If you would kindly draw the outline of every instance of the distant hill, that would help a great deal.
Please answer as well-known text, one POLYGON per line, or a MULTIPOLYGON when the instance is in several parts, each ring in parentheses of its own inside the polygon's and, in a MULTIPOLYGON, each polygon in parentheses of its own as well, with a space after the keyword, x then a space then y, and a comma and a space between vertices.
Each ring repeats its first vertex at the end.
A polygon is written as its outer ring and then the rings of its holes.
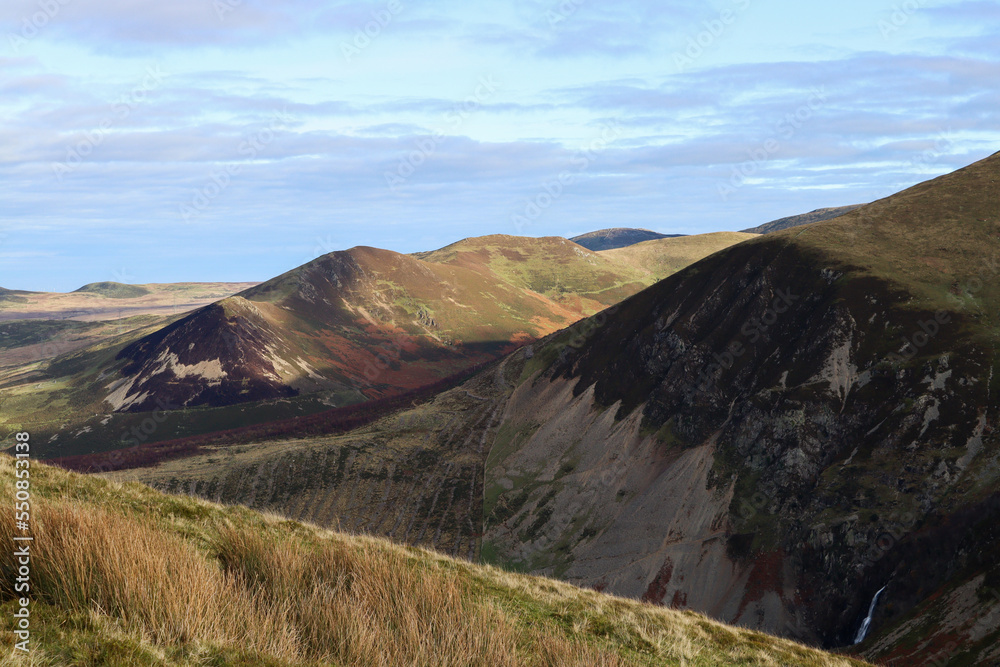
MULTIPOLYGON (((21 394, 18 420, 53 442, 49 455, 75 455, 114 448, 137 422, 132 417, 163 405, 202 408, 198 410, 172 410, 149 440, 158 441, 297 416, 409 391, 446 378, 618 303, 661 278, 666 264, 679 261, 691 249, 669 248, 654 252, 656 260, 618 260, 559 237, 535 238, 496 235, 462 240, 438 250, 407 255, 364 247, 332 253, 262 284, 142 284, 153 294, 133 299, 103 296, 122 292, 115 284, 95 284, 70 294, 34 294, 26 305, 0 301, 0 320, 29 319, 36 321, 6 342, 37 345, 4 354, 10 372, 0 375, 0 385, 20 372, 16 359, 57 359, 42 368, 25 368, 32 379, 62 378, 73 399, 54 405, 52 397, 64 385, 35 382, 29 396, 21 394), (52 326, 46 319, 114 319, 127 325, 88 329, 84 338, 78 329, 52 326)), ((692 262, 718 249, 714 247, 690 255, 692 262)))
POLYGON ((131 285, 114 282, 99 282, 86 285, 74 291, 74 293, 87 293, 98 294, 110 298, 121 299, 136 298, 148 295, 152 292, 144 286, 136 285, 131 285))
POLYGON ((6 302, 23 303, 28 300, 23 295, 31 294, 32 293, 16 290, 11 290, 0 287, 0 302, 6 302))
POLYGON ((591 232, 568 239, 592 251, 600 251, 621 248, 645 241, 682 236, 677 234, 663 234, 649 230, 632 228, 612 228, 591 232))
POLYGON ((747 233, 766 234, 794 227, 828 220, 839 217, 864 205, 851 205, 847 206, 816 209, 808 213, 783 218, 748 229, 742 231, 747 233))
POLYGON ((737 243, 758 237, 757 234, 737 232, 715 232, 704 234, 664 238, 641 242, 625 247, 602 251, 601 255, 636 268, 647 271, 657 280, 663 279, 712 254, 737 243))

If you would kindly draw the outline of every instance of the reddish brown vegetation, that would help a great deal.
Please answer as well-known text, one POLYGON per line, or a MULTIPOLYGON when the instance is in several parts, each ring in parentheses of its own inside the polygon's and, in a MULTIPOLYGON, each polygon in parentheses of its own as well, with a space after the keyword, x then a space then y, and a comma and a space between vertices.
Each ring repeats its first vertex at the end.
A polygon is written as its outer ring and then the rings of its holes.
POLYGON ((671 558, 667 558, 654 579, 650 584, 641 599, 654 604, 662 604, 666 594, 667 588, 672 577, 673 565, 671 558))
POLYGON ((172 440, 145 444, 126 449, 53 459, 49 463, 71 470, 92 473, 151 466, 163 461, 200 454, 205 446, 234 445, 278 439, 301 438, 342 433, 367 425, 386 415, 432 399, 436 395, 461 383, 494 362, 490 360, 430 384, 392 396, 344 407, 336 408, 313 415, 292 418, 172 440))

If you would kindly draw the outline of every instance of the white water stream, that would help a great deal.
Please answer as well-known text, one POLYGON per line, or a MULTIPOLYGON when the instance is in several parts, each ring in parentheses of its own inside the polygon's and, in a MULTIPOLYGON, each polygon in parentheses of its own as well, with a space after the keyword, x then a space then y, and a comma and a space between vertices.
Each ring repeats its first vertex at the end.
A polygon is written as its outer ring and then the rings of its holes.
POLYGON ((854 644, 858 644, 864 640, 869 630, 874 610, 881 594, 887 586, 886 584, 876 593, 872 600, 866 617, 863 621, 856 635, 854 644))

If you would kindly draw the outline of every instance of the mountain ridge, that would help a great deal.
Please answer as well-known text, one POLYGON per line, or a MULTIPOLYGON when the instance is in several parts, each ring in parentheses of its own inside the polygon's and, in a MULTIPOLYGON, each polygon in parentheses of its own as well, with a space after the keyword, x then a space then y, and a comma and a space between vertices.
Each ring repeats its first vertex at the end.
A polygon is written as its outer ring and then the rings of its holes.
POLYGON ((821 222, 839 217, 859 208, 864 205, 847 205, 849 206, 832 207, 816 209, 808 213, 784 217, 752 228, 741 230, 746 233, 766 234, 812 223, 821 222))

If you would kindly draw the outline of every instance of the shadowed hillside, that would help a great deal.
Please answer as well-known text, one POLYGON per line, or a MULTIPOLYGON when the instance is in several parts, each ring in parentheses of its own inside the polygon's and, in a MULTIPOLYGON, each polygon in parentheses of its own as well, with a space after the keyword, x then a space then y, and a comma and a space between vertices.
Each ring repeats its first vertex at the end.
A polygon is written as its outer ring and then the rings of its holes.
POLYGON ((496 444, 486 466, 485 547, 504 563, 625 594, 705 611, 732 622, 840 646, 852 643, 876 592, 886 587, 874 611, 871 636, 862 647, 871 655, 916 660, 957 657, 959 645, 988 662, 998 624, 1000 601, 988 583, 1000 562, 992 529, 997 483, 995 426, 1000 375, 994 372, 1000 320, 1000 189, 1000 154, 854 211, 835 220, 771 234, 724 250, 627 300, 577 348, 560 337, 534 351, 539 373, 513 391, 501 428, 511 435, 496 444))

